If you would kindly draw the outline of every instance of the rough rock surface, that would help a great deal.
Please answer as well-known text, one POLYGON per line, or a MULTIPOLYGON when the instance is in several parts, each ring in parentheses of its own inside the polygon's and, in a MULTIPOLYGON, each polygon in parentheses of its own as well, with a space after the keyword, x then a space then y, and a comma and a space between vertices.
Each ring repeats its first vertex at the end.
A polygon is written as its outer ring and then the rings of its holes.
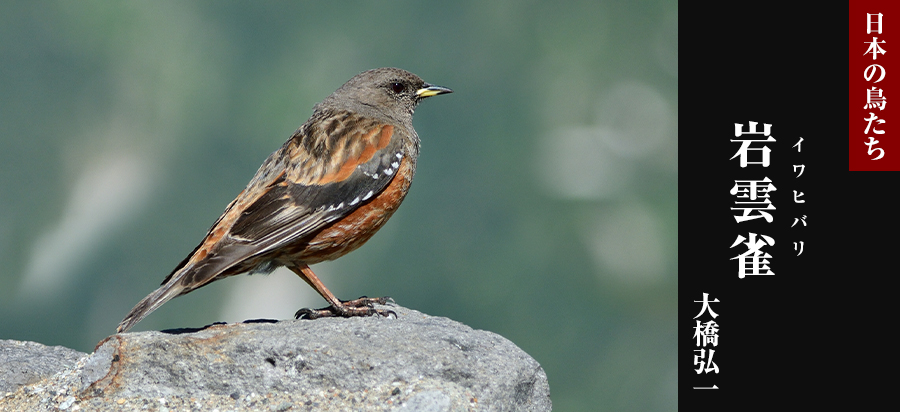
POLYGON ((248 410, 271 411, 304 410, 369 410, 452 411, 465 410, 542 411, 551 409, 547 376, 537 362, 505 338, 490 332, 475 330, 454 321, 391 305, 398 318, 368 317, 364 318, 245 322, 240 324, 217 324, 198 330, 129 333, 111 336, 99 344, 95 352, 49 378, 0 397, 0 410, 248 410))
POLYGON ((13 391, 22 386, 36 383, 42 379, 49 377, 60 371, 70 368, 82 357, 88 354, 60 346, 49 347, 38 343, 9 340, 0 340, 0 394, 13 391))

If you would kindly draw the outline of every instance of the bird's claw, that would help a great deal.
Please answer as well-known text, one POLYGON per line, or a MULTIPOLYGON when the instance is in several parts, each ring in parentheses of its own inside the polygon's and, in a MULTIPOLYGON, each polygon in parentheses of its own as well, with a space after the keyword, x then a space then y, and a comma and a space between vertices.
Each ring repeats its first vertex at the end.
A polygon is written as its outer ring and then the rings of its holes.
POLYGON ((311 320, 326 317, 346 317, 378 315, 389 318, 392 314, 396 319, 398 317, 397 313, 391 310, 379 309, 374 308, 375 303, 382 305, 389 303, 387 302, 395 303, 394 299, 389 297, 369 298, 364 296, 357 299, 348 301, 341 301, 341 307, 331 306, 319 309, 314 309, 304 308, 297 311, 294 315, 295 319, 309 319, 311 320))

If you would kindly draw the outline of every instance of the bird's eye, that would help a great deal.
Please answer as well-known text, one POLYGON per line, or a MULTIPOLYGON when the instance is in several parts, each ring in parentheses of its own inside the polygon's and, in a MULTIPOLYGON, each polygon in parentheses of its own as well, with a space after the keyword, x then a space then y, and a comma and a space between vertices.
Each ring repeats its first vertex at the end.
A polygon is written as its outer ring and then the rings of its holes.
POLYGON ((404 85, 398 82, 393 82, 390 86, 393 92, 398 94, 402 92, 405 88, 404 85))

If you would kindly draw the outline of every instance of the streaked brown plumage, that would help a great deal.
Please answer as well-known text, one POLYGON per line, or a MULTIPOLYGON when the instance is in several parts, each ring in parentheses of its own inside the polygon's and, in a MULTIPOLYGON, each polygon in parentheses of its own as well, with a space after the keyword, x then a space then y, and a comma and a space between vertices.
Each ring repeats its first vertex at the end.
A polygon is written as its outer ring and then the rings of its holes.
POLYGON ((387 314, 372 307, 373 302, 384 303, 384 298, 363 298, 346 302, 339 301, 317 278, 308 265, 337 258, 361 246, 383 225, 399 206, 409 189, 415 170, 420 141, 412 125, 413 110, 423 98, 452 91, 428 84, 413 74, 393 67, 366 71, 355 76, 315 107, 312 115, 281 148, 269 156, 246 187, 212 226, 204 239, 163 282, 162 286, 139 302, 118 326, 118 332, 124 332, 167 301, 222 278, 248 272, 268 272, 279 266, 287 266, 319 292, 330 304, 329 308, 317 310, 301 309, 296 317, 347 316, 387 314))

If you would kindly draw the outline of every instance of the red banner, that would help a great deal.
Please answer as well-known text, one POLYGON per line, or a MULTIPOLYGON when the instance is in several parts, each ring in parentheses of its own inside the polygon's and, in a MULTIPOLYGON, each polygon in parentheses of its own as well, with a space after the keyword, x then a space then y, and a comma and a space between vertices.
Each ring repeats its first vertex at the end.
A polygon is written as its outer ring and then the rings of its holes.
POLYGON ((900 85, 900 65, 900 17, 900 8, 887 1, 854 1, 850 3, 849 24, 849 164, 849 171, 900 171, 900 85), (889 105, 888 100, 896 101, 889 105), (899 116, 891 116, 896 112, 899 116))

